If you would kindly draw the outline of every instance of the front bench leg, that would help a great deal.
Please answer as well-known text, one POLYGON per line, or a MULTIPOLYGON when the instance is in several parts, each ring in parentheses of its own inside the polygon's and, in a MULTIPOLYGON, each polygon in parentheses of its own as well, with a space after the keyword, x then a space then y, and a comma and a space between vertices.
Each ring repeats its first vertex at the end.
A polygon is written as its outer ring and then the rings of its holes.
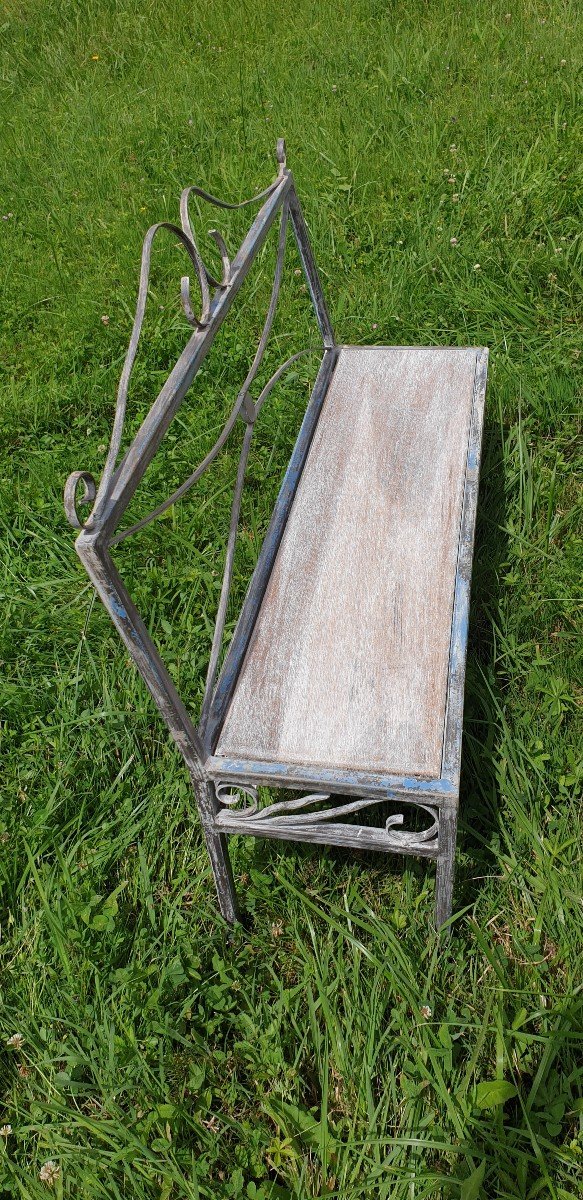
POLYGON ((232 925, 239 921, 238 906, 226 836, 215 828, 213 818, 217 805, 213 784, 204 781, 193 780, 194 788, 207 848, 213 873, 220 911, 224 919, 232 925))
MULTIPOLYGON (((439 817, 439 853, 437 861, 435 904, 435 925, 438 932, 444 924, 451 917, 454 874, 454 861, 457 826, 457 808, 442 807, 439 817)), ((450 932, 449 928, 443 932, 448 936, 450 932)))

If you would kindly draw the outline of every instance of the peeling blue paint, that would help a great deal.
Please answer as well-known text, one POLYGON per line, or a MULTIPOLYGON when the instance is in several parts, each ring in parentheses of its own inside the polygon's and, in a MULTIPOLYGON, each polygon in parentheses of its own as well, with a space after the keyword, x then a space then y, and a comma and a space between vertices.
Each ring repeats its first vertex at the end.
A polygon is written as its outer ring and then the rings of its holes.
POLYGON ((455 790, 450 781, 444 778, 436 779, 423 779, 415 777, 396 777, 391 775, 301 767, 284 763, 256 761, 216 756, 207 760, 205 767, 212 777, 238 777, 243 782, 255 777, 281 780, 289 783, 306 781, 306 786, 356 787, 365 794, 371 791, 382 792, 390 799, 393 793, 409 792, 416 794, 451 795, 455 790))
POLYGON ((108 598, 109 605, 118 618, 125 623, 128 619, 127 613, 125 608, 117 598, 113 595, 109 593, 108 598))

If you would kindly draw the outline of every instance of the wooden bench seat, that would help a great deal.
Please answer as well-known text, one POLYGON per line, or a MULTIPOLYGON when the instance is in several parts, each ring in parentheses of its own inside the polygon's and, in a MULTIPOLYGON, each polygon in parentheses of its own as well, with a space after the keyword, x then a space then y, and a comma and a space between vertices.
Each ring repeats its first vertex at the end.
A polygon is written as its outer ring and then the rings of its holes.
POLYGON ((216 749, 216 756, 436 779, 441 773, 455 577, 477 352, 473 349, 376 347, 342 347, 216 749))

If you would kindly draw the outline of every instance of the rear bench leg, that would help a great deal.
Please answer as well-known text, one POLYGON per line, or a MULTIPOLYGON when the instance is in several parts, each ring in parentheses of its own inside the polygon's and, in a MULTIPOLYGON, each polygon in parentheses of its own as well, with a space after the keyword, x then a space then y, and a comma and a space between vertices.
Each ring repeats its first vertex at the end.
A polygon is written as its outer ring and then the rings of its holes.
POLYGON ((214 877, 220 911, 224 919, 230 924, 235 924, 239 919, 237 901, 230 858, 227 843, 227 838, 214 827, 213 817, 217 807, 213 785, 203 781, 193 781, 207 848, 214 877))
POLYGON ((435 901, 435 924, 438 931, 452 914, 452 900, 454 876, 454 862, 457 826, 457 808, 451 808, 443 807, 439 815, 439 855, 437 861, 436 890, 435 901))

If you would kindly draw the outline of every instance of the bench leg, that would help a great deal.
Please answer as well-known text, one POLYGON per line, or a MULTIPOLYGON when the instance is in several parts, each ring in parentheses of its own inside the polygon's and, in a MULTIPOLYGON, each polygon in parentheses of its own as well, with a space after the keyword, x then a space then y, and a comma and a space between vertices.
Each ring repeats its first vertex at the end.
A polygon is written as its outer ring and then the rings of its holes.
POLYGON ((220 911, 224 919, 230 924, 235 924, 239 919, 237 900, 226 836, 218 831, 212 826, 212 819, 216 806, 214 791, 208 783, 196 781, 194 785, 207 847, 213 873, 220 911))
MULTIPOLYGON (((439 821, 439 846, 440 850, 437 864, 435 906, 435 924, 438 932, 451 915, 452 911, 452 900, 454 876, 454 862, 457 826, 457 809, 448 809, 444 807, 440 810, 439 821)), ((449 933, 448 929, 445 934, 449 933)))

